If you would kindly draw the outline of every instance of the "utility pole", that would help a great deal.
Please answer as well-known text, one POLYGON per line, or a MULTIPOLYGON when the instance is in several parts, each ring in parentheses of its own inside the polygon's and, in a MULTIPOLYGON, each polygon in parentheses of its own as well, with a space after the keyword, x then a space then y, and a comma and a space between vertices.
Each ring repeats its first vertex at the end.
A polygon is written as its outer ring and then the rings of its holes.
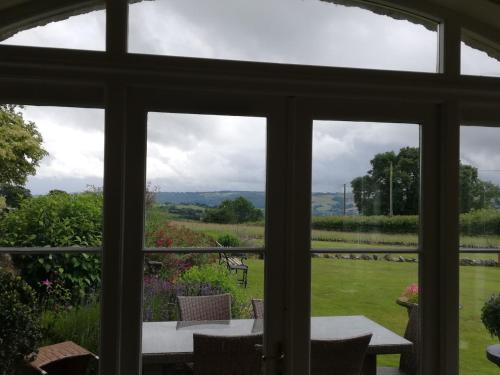
POLYGON ((344 182, 343 187, 344 189, 343 194, 344 192, 343 197, 343 215, 346 216, 346 185, 344 182))
POLYGON ((389 202, 389 215, 392 216, 393 216, 393 166, 392 162, 390 162, 390 166, 389 185, 390 190, 389 195, 390 193, 389 202))

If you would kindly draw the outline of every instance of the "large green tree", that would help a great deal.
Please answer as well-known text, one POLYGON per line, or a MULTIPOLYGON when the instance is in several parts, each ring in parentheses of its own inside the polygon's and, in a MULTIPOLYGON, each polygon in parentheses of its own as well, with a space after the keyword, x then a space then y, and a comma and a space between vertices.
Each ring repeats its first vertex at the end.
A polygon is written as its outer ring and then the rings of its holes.
POLYGON ((224 223, 240 223, 252 221, 257 221, 263 219, 263 214, 261 210, 257 208, 248 200, 243 197, 239 197, 233 200, 225 200, 218 206, 207 210, 203 219, 205 222, 224 223))
MULTIPOLYGON (((392 189, 393 215, 409 215, 418 213, 419 199, 420 163, 419 148, 413 147, 404 147, 397 154, 393 151, 376 154, 370 162, 372 167, 366 175, 358 177, 352 180, 351 185, 353 190, 354 200, 359 212, 365 215, 386 215, 390 213, 390 178, 392 165, 392 189)), ((500 188, 496 185, 479 179, 477 168, 460 163, 460 209, 462 213, 475 209, 492 207, 500 203, 500 188)))
MULTIPOLYGON (((9 188, 14 186, 21 187, 25 184, 29 175, 34 175, 41 159, 48 154, 42 147, 43 139, 35 124, 30 121, 26 121, 20 111, 23 107, 12 105, 5 105, 0 105, 0 189, 11 192, 16 189, 9 188)), ((7 204, 14 202, 20 197, 16 194, 14 197, 7 196, 7 204)), ((23 193, 19 188, 19 192, 23 193)))

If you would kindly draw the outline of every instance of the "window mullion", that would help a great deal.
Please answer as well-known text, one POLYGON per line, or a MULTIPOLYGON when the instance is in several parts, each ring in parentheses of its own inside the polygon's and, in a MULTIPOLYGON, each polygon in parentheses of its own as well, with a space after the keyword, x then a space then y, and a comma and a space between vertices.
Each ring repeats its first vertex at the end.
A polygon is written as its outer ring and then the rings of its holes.
POLYGON ((454 19, 448 19, 439 26, 439 39, 438 68, 438 72, 446 75, 450 77, 459 77, 461 73, 461 25, 454 19))

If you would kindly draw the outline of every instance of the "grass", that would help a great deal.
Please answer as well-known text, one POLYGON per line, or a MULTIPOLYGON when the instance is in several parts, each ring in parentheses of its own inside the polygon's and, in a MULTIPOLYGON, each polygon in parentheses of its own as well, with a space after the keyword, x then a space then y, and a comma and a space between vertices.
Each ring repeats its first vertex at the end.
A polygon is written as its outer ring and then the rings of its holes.
MULTIPOLYGON (((321 230, 312 230, 311 237, 313 243, 323 242, 336 243, 347 243, 355 245, 360 248, 363 245, 370 245, 366 247, 373 247, 373 245, 388 246, 392 246, 413 248, 418 246, 418 239, 416 234, 391 234, 375 233, 353 232, 345 232, 321 230)), ((264 239, 264 228, 262 224, 219 224, 189 221, 172 221, 172 222, 209 235, 215 238, 222 234, 229 234, 234 235, 245 241, 250 242, 264 239)), ((460 243, 462 247, 475 248, 500 248, 500 236, 495 235, 481 236, 470 236, 460 235, 460 243)), ((330 247, 334 247, 343 246, 339 244, 330 247)))
MULTIPOLYGON (((345 315, 364 315, 403 336, 407 318, 406 310, 394 302, 408 284, 417 281, 417 264, 409 263, 396 263, 381 261, 359 261, 318 258, 313 258, 312 263, 312 316, 345 315)), ((460 302, 462 306, 460 310, 460 375, 497 375, 499 370, 485 358, 485 350, 487 346, 495 343, 496 339, 490 337, 480 320, 481 307, 486 299, 493 293, 498 292, 500 277, 500 269, 483 267, 460 267, 460 302)), ((263 261, 251 257, 247 262, 249 266, 249 282, 246 290, 247 298, 263 298, 263 261)), ((379 365, 388 366, 398 366, 399 356, 379 356, 379 365)))

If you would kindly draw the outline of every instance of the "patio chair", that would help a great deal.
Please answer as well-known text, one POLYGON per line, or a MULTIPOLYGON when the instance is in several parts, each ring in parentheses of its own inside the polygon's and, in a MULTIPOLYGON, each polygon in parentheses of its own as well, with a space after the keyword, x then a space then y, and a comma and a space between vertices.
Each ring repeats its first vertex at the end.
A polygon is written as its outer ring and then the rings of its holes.
POLYGON ((399 368, 383 367, 377 368, 377 375, 416 375, 418 372, 419 344, 420 342, 419 338, 420 334, 419 313, 418 305, 415 305, 409 309, 409 317, 404 336, 405 338, 413 343, 413 347, 410 352, 401 354, 399 368))
POLYGON ((236 336, 216 336, 197 334, 193 334, 194 356, 194 375, 259 375, 261 372, 261 357, 255 345, 262 344, 263 338, 261 334, 256 335, 236 336))
POLYGON ((36 359, 29 363, 23 374, 31 374, 36 373, 44 375, 62 375, 66 374, 77 375, 85 375, 90 361, 92 359, 98 360, 98 357, 94 354, 71 341, 68 341, 56 344, 40 347, 36 359))
POLYGON ((221 295, 197 296, 178 296, 179 320, 184 321, 194 321, 217 320, 231 320, 231 294, 219 294, 221 295))
POLYGON ((262 299, 252 299, 252 304, 254 319, 263 319, 264 317, 264 303, 262 299))
POLYGON ((361 373, 366 352, 372 336, 372 334, 345 339, 335 340, 311 340, 311 375, 360 375, 361 373))

